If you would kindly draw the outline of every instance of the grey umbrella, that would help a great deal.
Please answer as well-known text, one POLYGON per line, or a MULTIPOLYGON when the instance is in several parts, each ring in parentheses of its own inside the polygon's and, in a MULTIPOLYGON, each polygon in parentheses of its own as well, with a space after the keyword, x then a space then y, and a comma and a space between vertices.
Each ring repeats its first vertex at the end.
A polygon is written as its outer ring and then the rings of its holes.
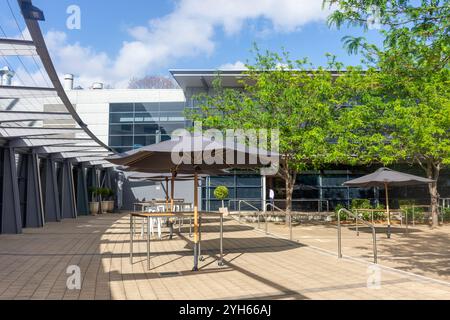
POLYGON ((220 170, 238 168, 256 168, 266 166, 273 163, 274 159, 278 160, 279 155, 276 153, 270 153, 265 150, 259 149, 234 142, 230 143, 214 140, 216 139, 195 135, 185 135, 183 136, 175 137, 171 140, 148 146, 121 154, 106 158, 110 162, 117 165, 127 166, 136 171, 141 171, 149 173, 172 173, 173 177, 179 174, 194 174, 194 271, 198 271, 199 231, 198 198, 198 175, 213 170, 220 170))
POLYGON ((388 217, 388 237, 390 237, 390 218, 389 197, 388 186, 406 186, 426 184, 432 183, 435 181, 430 179, 422 177, 404 173, 392 170, 388 168, 381 168, 374 172, 374 173, 352 180, 348 181, 343 184, 344 186, 353 187, 384 187, 386 195, 386 209, 388 217))

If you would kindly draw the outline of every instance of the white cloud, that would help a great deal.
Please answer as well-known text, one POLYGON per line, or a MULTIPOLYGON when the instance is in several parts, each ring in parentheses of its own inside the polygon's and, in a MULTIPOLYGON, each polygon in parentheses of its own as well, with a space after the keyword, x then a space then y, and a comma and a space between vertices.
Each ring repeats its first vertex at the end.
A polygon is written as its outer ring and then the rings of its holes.
POLYGON ((247 68, 243 62, 241 61, 237 61, 234 63, 227 63, 222 65, 217 68, 219 70, 246 70, 247 68))
MULTIPOLYGON (((160 18, 150 20, 146 26, 137 26, 130 28, 128 32, 132 40, 124 42, 116 57, 110 57, 102 52, 96 52, 92 47, 83 47, 80 43, 68 44, 66 34, 59 32, 49 32, 46 36, 47 43, 59 71, 77 75, 77 82, 86 87, 96 80, 112 84, 118 87, 125 87, 131 77, 140 76, 162 67, 169 67, 172 62, 183 57, 191 57, 205 55, 211 55, 215 49, 215 37, 217 30, 222 29, 226 35, 231 36, 239 32, 248 24, 263 19, 267 20, 274 32, 292 32, 311 22, 323 21, 329 12, 322 10, 322 0, 178 0, 173 11, 167 15, 160 18)), ((233 68, 242 67, 242 63, 228 64, 224 67, 233 68)))

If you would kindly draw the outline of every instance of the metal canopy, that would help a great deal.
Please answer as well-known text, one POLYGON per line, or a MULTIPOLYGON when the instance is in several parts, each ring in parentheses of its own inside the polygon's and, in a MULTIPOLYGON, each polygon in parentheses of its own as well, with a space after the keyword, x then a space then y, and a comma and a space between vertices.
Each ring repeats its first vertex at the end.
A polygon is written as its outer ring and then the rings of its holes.
POLYGON ((0 56, 36 56, 37 54, 36 49, 32 41, 23 40, 11 39, 0 38, 0 56))
POLYGON ((75 159, 79 162, 92 162, 92 160, 102 160, 107 156, 111 154, 112 150, 93 134, 77 113, 74 107, 68 98, 61 84, 57 73, 50 56, 39 25, 39 21, 43 21, 44 17, 42 11, 35 7, 31 0, 17 0, 18 4, 31 39, 26 39, 22 34, 22 39, 8 38, 6 34, 0 40, 0 55, 6 63, 6 68, 2 69, 3 74, 9 73, 13 76, 15 71, 9 62, 17 59, 22 63, 22 67, 34 84, 24 83, 23 74, 18 74, 13 83, 3 81, 0 85, 0 146, 15 148, 21 152, 25 149, 32 150, 40 155, 52 154, 63 159, 75 159), (37 75, 29 71, 22 61, 21 57, 28 57, 34 61, 42 76, 38 82, 33 78, 37 75), (41 85, 43 79, 47 84, 41 85))
POLYGON ((17 0, 31 40, 25 39, 23 31, 12 9, 10 9, 22 39, 10 39, 2 28, 4 38, 0 38, 0 57, 3 61, 0 70, 0 179, 2 190, 0 208, 0 234, 13 234, 22 232, 22 228, 41 227, 47 222, 76 218, 79 212, 87 212, 88 203, 86 171, 88 167, 92 167, 93 176, 99 175, 102 170, 112 166, 103 159, 112 153, 111 149, 89 130, 88 126, 83 122, 65 93, 51 59, 38 22, 44 20, 43 12, 34 6, 31 0, 17 0), (83 208, 76 207, 83 203, 83 208))

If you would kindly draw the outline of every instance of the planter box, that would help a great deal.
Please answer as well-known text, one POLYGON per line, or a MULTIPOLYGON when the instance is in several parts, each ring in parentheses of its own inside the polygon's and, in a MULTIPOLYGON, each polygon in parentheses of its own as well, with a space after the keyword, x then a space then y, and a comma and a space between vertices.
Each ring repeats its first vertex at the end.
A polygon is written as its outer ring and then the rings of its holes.
POLYGON ((89 207, 91 215, 95 215, 94 216, 98 214, 99 212, 99 202, 89 202, 89 207))

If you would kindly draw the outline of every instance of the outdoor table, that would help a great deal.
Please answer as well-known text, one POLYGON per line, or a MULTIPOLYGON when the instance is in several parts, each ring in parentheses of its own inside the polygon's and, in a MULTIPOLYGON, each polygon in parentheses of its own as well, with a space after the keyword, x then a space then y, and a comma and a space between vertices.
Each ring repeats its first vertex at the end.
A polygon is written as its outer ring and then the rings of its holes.
MULTIPOLYGON (((147 269, 150 270, 150 218, 180 218, 189 217, 190 219, 194 216, 194 212, 164 212, 158 213, 134 212, 130 212, 130 264, 133 264, 133 248, 134 226, 134 218, 138 217, 143 218, 147 220, 147 269)), ((223 214, 218 212, 198 211, 200 219, 204 216, 220 216, 220 258, 218 264, 219 266, 223 266, 223 214)), ((199 233, 201 242, 201 223, 199 233)), ((200 246, 199 247, 199 256, 201 251, 200 246)), ((191 232, 191 223, 190 225, 190 234, 191 232)))
POLYGON ((134 211, 136 211, 136 207, 139 206, 140 206, 142 211, 144 211, 144 209, 146 206, 150 206, 153 205, 154 202, 152 201, 146 201, 142 202, 135 202, 133 205, 134 211))

